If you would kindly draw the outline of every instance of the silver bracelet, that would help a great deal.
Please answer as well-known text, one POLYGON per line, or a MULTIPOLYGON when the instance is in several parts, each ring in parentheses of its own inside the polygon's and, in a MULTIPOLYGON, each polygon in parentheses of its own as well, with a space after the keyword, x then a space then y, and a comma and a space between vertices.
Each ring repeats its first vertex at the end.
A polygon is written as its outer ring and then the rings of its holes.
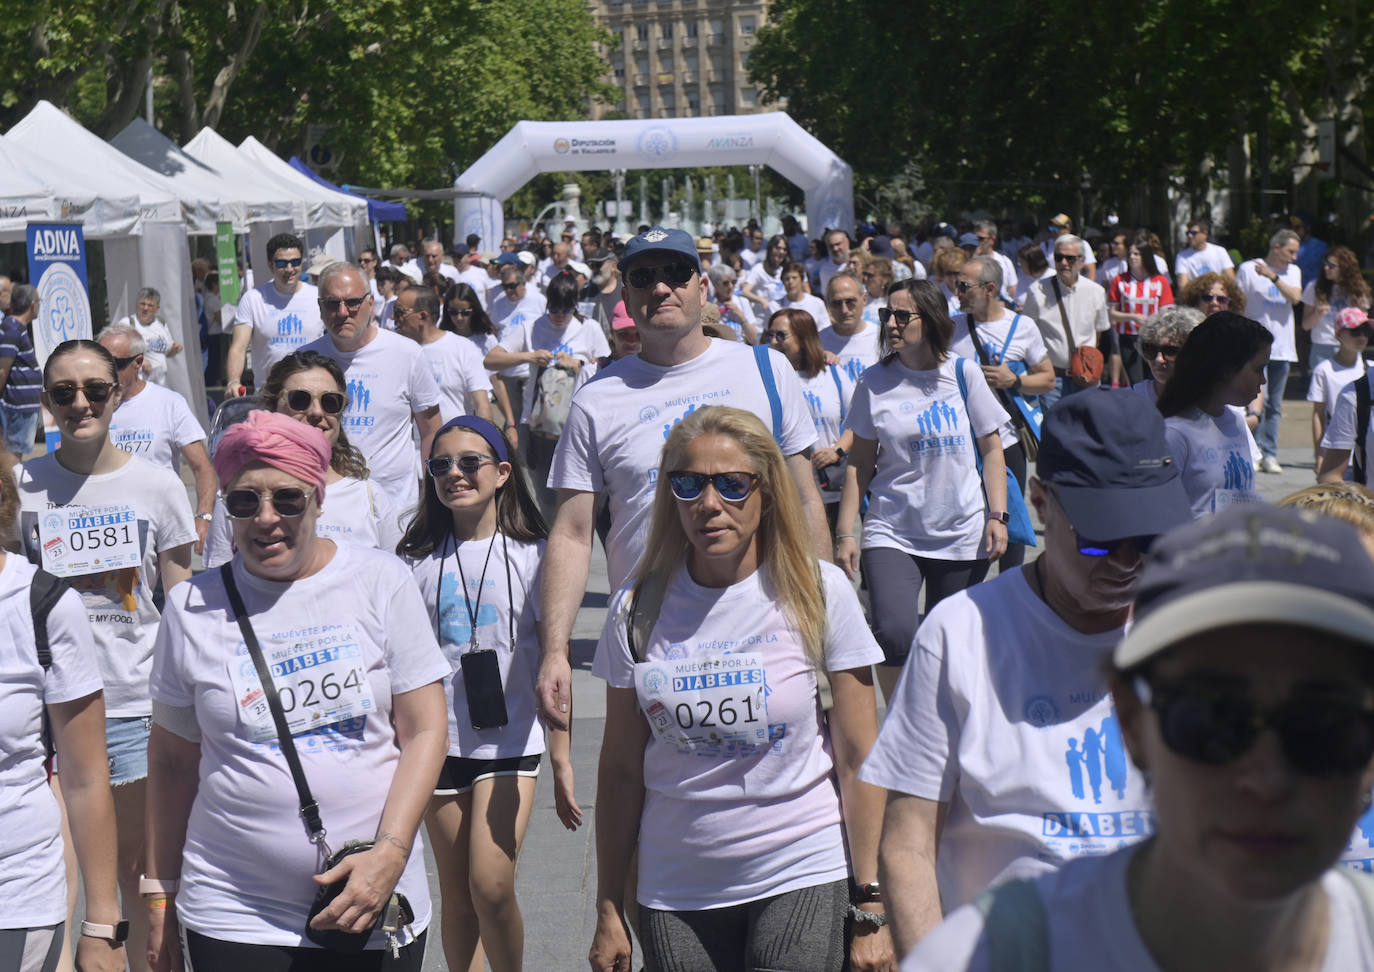
POLYGON ((850 904, 849 909, 849 916, 856 924, 865 924, 877 927, 886 927, 887 921, 885 913, 876 913, 862 910, 856 904, 850 904))

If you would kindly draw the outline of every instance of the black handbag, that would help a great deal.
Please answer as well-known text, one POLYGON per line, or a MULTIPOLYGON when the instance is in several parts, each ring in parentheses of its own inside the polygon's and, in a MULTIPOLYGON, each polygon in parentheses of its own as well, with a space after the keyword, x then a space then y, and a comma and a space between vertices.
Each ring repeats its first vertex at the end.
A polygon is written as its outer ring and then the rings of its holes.
MULTIPOLYGON (((346 857, 372 849, 376 840, 347 841, 338 852, 331 852, 326 840, 327 833, 300 762, 273 679, 233 576, 231 562, 221 565, 221 577, 234 615, 259 677, 277 732, 279 745, 288 765, 297 793, 300 806, 299 813, 305 825, 308 839, 315 845, 324 863, 321 873, 333 868, 346 857)), ((355 953, 363 950, 380 920, 393 956, 399 955, 399 946, 396 931, 414 921, 414 912, 404 894, 395 891, 378 919, 365 932, 355 933, 336 929, 316 930, 309 923, 343 891, 347 881, 342 880, 318 888, 307 917, 305 933, 309 940, 328 950, 343 953, 355 953)))

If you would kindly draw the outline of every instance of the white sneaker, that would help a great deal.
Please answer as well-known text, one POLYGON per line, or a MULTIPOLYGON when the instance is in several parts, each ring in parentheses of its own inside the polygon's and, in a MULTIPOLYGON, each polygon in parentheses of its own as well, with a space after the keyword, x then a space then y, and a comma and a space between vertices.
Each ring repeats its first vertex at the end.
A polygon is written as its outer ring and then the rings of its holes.
POLYGON ((1282 467, 1276 458, 1272 456, 1264 456, 1259 465, 1259 471, 1271 474, 1278 474, 1283 472, 1282 467))

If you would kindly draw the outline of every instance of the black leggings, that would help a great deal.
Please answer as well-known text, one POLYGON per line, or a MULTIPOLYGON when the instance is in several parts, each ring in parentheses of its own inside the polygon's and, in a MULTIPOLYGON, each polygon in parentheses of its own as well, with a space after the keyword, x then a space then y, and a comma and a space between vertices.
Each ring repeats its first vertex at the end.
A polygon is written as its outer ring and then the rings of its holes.
POLYGON ((848 880, 841 880, 735 906, 699 911, 666 911, 640 907, 640 927, 646 969, 650 972, 747 972, 779 970, 790 972, 839 972, 846 958, 844 929, 848 903, 848 880))
POLYGON ((187 972, 345 972, 422 972, 427 930, 401 949, 399 958, 393 958, 389 949, 376 949, 347 954, 329 951, 321 948, 248 944, 213 939, 183 928, 187 972))
POLYGON ((884 653, 883 665, 900 667, 908 657, 919 622, 919 596, 923 583, 926 589, 926 614, 946 597, 982 581, 988 573, 990 562, 985 559, 966 561, 943 560, 914 556, 894 548, 871 548, 861 552, 861 567, 868 584, 870 599, 870 617, 874 635, 884 653))
MULTIPOLYGON (((1023 445, 1019 441, 1012 446, 1004 449, 1005 467, 1016 476, 1023 498, 1027 489, 1027 460, 1023 445)), ((1009 543, 1006 551, 999 560, 999 572, 1005 572, 1024 563, 1026 547, 1022 544, 1009 543)), ((1008 501, 1009 505, 1011 501, 1010 495, 1008 501)))

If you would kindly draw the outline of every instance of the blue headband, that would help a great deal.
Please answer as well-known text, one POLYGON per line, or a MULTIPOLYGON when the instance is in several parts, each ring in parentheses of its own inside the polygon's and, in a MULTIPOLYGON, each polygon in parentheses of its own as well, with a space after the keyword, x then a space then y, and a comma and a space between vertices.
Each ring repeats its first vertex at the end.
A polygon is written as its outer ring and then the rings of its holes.
POLYGON ((455 428, 465 428, 481 436, 488 444, 499 461, 508 462, 510 457, 507 443, 502 434, 491 422, 474 415, 465 415, 448 421, 435 434, 431 447, 431 458, 435 444, 443 434, 455 428))

